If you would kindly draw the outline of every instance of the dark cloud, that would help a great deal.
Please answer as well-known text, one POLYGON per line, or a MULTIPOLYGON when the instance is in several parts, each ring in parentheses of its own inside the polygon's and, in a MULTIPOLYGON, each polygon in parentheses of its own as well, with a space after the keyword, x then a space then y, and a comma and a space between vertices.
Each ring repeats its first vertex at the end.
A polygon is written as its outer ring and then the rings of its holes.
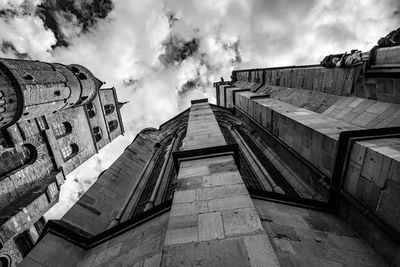
POLYGON ((21 5, 17 6, 11 4, 6 8, 0 10, 0 17, 2 17, 11 18, 16 16, 31 15, 35 12, 36 8, 29 0, 25 0, 21 5))
POLYGON ((165 53, 159 56, 159 60, 165 67, 178 65, 185 59, 194 55, 198 52, 199 48, 200 39, 195 37, 191 40, 187 41, 182 38, 178 37, 172 33, 171 33, 167 39, 162 43, 165 49, 165 53))
POLYGON ((223 47, 226 50, 233 50, 235 53, 235 57, 236 58, 232 59, 232 63, 241 63, 242 61, 240 50, 239 48, 240 44, 240 40, 238 38, 236 41, 230 44, 224 44, 223 47))
POLYGON ((2 53, 7 54, 12 54, 16 56, 17 58, 22 59, 30 59, 29 55, 26 53, 20 53, 11 42, 7 41, 4 41, 0 43, 0 49, 2 53))
POLYGON ((62 30, 63 24, 68 23, 75 23, 75 19, 82 33, 87 32, 101 20, 106 18, 109 13, 113 8, 113 4, 111 0, 88 0, 84 1, 76 0, 64 0, 60 1, 56 0, 47 0, 37 7, 37 14, 43 21, 45 26, 52 31, 55 35, 57 42, 54 46, 68 46, 68 40, 62 30))

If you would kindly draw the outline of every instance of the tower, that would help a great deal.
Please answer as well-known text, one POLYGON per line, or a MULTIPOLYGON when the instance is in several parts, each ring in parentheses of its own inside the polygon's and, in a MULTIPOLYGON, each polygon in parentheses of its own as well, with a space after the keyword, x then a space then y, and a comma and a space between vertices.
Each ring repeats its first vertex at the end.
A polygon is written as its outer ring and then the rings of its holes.
POLYGON ((23 261, 22 266, 164 266, 400 266, 399 209, 396 201, 400 192, 399 106, 398 76, 399 48, 378 48, 359 65, 347 68, 325 68, 318 65, 241 70, 233 71, 231 81, 216 82, 217 105, 210 104, 206 99, 192 100, 191 107, 157 128, 147 128, 141 131, 115 162, 99 176, 98 180, 65 215, 61 220, 48 222, 36 246, 23 261))
POLYGON ((66 66, 62 64, 10 59, 0 59, 0 131, 0 258, 4 261, 12 261, 14 265, 24 257, 33 246, 44 227, 45 221, 42 215, 58 201, 59 191, 66 176, 118 136, 124 132, 120 112, 121 104, 118 100, 114 88, 100 88, 103 83, 84 67, 76 64, 66 66))

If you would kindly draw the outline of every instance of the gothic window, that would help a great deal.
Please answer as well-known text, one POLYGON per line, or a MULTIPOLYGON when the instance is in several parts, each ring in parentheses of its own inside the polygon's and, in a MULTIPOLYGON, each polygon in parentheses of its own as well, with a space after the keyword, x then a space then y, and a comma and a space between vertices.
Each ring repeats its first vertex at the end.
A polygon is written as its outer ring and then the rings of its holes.
POLYGON ((94 105, 92 104, 94 103, 88 103, 86 106, 89 118, 93 118, 96 114, 96 109, 94 105))
POLYGON ((102 131, 100 127, 97 126, 93 128, 93 131, 96 142, 99 142, 102 138, 102 131))
POLYGON ((117 120, 113 120, 108 122, 109 131, 112 132, 118 128, 118 124, 117 120))
POLYGON ((30 144, 25 144, 19 147, 10 149, 5 151, 0 154, 0 180, 17 172, 31 164, 34 163, 37 157, 37 152, 34 146, 30 144))
MULTIPOLYGON (((252 189, 260 190, 264 190, 263 186, 254 172, 251 166, 247 160, 240 148, 239 151, 239 171, 247 188, 252 189)), ((232 134, 228 128, 220 124, 221 131, 228 145, 229 144, 235 144, 236 142, 232 134)))
POLYGON ((169 141, 163 142, 162 146, 159 148, 160 150, 154 163, 153 169, 152 170, 147 179, 147 181, 144 187, 143 188, 139 198, 136 203, 135 207, 132 213, 132 217, 136 216, 144 211, 146 205, 150 199, 155 186, 157 181, 157 179, 161 171, 166 155, 168 151, 168 148, 172 141, 171 137, 169 141))
POLYGON ((53 126, 53 130, 54 134, 57 139, 61 138, 71 133, 72 131, 72 127, 70 123, 68 122, 64 122, 62 123, 54 124, 53 126))
POLYGON ((71 144, 62 148, 61 149, 61 154, 65 162, 72 158, 76 155, 78 154, 79 150, 78 146, 75 144, 71 144))
MULTIPOLYGON (((168 180, 166 188, 163 194, 162 202, 168 200, 172 198, 176 187, 177 185, 177 174, 175 169, 173 165, 170 170, 170 172, 168 176, 168 180)), ((183 133, 179 135, 178 140, 177 152, 178 151, 179 151, 182 145, 183 138, 186 136, 186 131, 183 132, 183 133)))
POLYGON ((110 104, 108 104, 104 106, 105 114, 107 115, 113 113, 115 108, 114 105, 110 104))

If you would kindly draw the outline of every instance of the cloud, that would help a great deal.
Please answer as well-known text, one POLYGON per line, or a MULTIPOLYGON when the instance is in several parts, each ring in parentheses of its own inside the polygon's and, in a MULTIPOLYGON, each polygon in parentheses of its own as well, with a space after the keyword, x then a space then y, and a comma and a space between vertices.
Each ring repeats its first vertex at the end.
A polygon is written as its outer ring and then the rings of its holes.
POLYGON ((400 4, 394 0, 374 1, 370 0, 362 1, 334 0, 321 1, 309 0, 257 1, 235 0, 226 1, 204 0, 200 1, 156 0, 85 1, 25 0, 0 0, 0 56, 26 58, 55 62, 82 64, 87 67, 108 86, 115 86, 120 100, 130 102, 121 109, 126 131, 125 136, 118 138, 85 164, 72 173, 63 187, 60 202, 55 208, 58 217, 84 191, 97 179, 98 174, 112 163, 132 140, 138 131, 145 127, 156 127, 190 105, 190 99, 208 97, 210 101, 215 101, 213 83, 223 77, 227 80, 233 68, 250 68, 318 63, 325 55, 357 48, 365 51, 371 49, 378 39, 399 26, 400 20, 398 15, 400 4))

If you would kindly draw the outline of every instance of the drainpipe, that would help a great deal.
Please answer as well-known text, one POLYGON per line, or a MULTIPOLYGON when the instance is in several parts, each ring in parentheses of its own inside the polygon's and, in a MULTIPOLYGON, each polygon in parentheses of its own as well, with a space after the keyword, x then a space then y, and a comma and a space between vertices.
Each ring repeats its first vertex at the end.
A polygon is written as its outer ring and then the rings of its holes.
MULTIPOLYGON (((148 167, 153 160, 156 153, 153 153, 156 151, 154 150, 150 158, 149 159, 146 163, 140 174, 138 179, 137 179, 130 192, 123 205, 116 216, 117 217, 114 217, 110 224, 109 223, 108 229, 113 227, 119 224, 122 217, 125 212, 127 207, 131 200, 139 184, 147 170, 148 167)), ((160 144, 156 143, 155 147, 160 144)))
POLYGON ((177 134, 174 134, 173 140, 172 140, 170 148, 167 155, 166 156, 161 170, 157 179, 156 184, 153 190, 151 197, 149 201, 146 205, 144 211, 146 211, 154 207, 154 203, 160 186, 162 178, 165 172, 168 162, 168 160, 170 157, 175 144, 177 138, 177 134))

